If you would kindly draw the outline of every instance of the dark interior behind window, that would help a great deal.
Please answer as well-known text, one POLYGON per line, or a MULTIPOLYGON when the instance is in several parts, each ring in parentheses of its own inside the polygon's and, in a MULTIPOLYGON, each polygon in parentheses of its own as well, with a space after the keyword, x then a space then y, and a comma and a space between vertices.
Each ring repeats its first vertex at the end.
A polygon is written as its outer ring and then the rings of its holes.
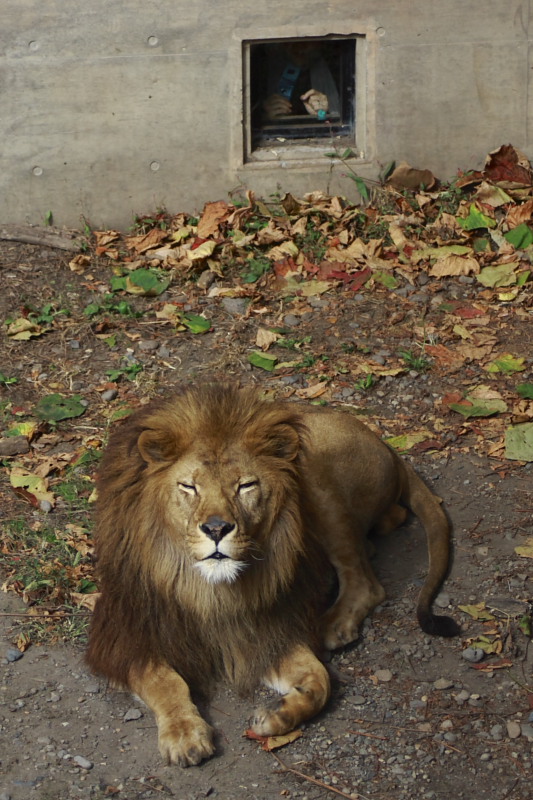
POLYGON ((317 39, 305 38, 255 42, 250 44, 250 85, 249 98, 250 104, 251 144, 252 150, 284 139, 288 143, 306 142, 332 138, 346 138, 353 142, 355 126, 355 38, 329 38, 317 39), (312 88, 328 98, 327 110, 320 109, 309 113, 300 97, 312 88), (278 108, 273 104, 277 97, 278 108), (274 108, 278 113, 269 113, 274 108))

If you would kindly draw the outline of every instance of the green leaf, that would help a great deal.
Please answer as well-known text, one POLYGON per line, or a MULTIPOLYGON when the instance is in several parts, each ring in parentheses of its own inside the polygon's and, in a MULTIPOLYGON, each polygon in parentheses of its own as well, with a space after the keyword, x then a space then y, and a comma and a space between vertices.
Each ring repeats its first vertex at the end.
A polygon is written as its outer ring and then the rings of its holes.
POLYGON ((526 365, 524 363, 525 359, 522 357, 515 357, 510 354, 504 354, 491 362, 486 368, 487 371, 491 373, 499 373, 510 374, 522 371, 526 369, 526 365))
POLYGON ((502 410, 506 410, 506 407, 503 409, 491 407, 488 405, 480 403, 474 403, 470 405, 459 403, 451 403, 448 407, 467 418, 474 417, 488 417, 493 415, 502 410))
POLYGON ((92 316, 98 314, 101 308, 101 306, 97 303, 93 302, 93 303, 88 304, 83 310, 84 315, 88 316, 92 316))
POLYGON ((504 234, 504 238, 517 249, 524 249, 533 244, 533 231, 524 222, 516 227, 504 234))
POLYGON ((370 195, 367 187, 364 181, 361 177, 354 175, 349 176, 353 180, 356 185, 358 191, 362 198, 364 202, 368 202, 370 198, 370 195))
POLYGON ((502 264, 485 267, 477 276, 477 280, 484 286, 495 288, 509 286, 517 283, 517 278, 515 270, 518 266, 518 262, 502 264))
POLYGON ((483 237, 479 237, 474 240, 473 244, 474 252, 479 253, 489 250, 489 240, 483 237))
POLYGON ((416 445, 430 438, 428 431, 423 431, 410 434, 406 434, 388 438, 384 441, 391 447, 400 452, 406 452, 416 445))
POLYGON ((505 457, 511 460, 528 461, 533 461, 533 422, 529 422, 510 427, 506 430, 505 441, 505 457))
POLYGON ((181 322, 194 334, 202 334, 208 332, 211 328, 211 321, 200 315, 186 314, 181 316, 181 322))
POLYGON ((492 228, 496 227, 496 221, 492 218, 482 213, 473 202, 470 206, 469 214, 466 218, 458 217, 456 218, 458 222, 464 230, 473 230, 481 228, 492 228))
POLYGON ((156 296, 162 293, 168 286, 171 280, 159 280, 158 276, 151 270, 143 268, 139 268, 131 272, 125 279, 125 288, 129 293, 150 296, 156 296))
POLYGON ((389 289, 393 289, 397 287, 398 282, 394 276, 390 272, 384 271, 379 271, 374 273, 372 277, 379 283, 389 289))
POLYGON ((112 292, 121 291, 125 291, 126 287, 126 278, 118 276, 113 276, 110 282, 111 290, 112 292))
POLYGON ((519 395, 525 399, 533 400, 533 383, 524 383, 517 386, 516 390, 519 395))
POLYGON ((78 394, 71 397, 66 397, 57 393, 43 397, 38 403, 35 408, 35 413, 38 417, 47 421, 59 421, 63 419, 78 417, 85 413, 86 407, 81 403, 82 399, 78 394))
POLYGON ((248 360, 252 365, 268 371, 273 371, 278 360, 276 356, 268 353, 264 353, 260 351, 254 351, 249 355, 248 360))

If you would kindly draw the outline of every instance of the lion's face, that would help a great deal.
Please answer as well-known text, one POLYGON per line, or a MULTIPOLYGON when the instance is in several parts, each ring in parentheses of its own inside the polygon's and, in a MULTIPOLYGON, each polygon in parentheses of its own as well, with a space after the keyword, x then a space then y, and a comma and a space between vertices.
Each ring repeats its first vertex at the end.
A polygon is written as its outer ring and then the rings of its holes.
POLYGON ((166 537, 180 554, 183 565, 192 566, 195 573, 211 584, 234 584, 241 574, 255 568, 255 575, 264 567, 271 570, 272 560, 279 556, 283 561, 280 572, 291 571, 300 546, 300 528, 291 526, 297 518, 297 492, 294 462, 300 450, 300 436, 294 427, 279 417, 273 420, 265 413, 270 439, 254 424, 243 433, 240 427, 221 437, 221 426, 209 434, 181 427, 178 432, 173 424, 174 418, 158 416, 152 427, 143 431, 137 441, 137 448, 146 465, 142 486, 146 496, 164 498, 164 506, 166 537), (286 534, 290 523, 291 535, 286 534))
POLYGON ((207 581, 215 583, 234 580, 252 561, 263 557, 262 544, 257 538, 273 494, 273 488, 259 464, 240 448, 218 455, 201 450, 190 453, 169 468, 165 477, 170 491, 171 514, 184 529, 186 545, 196 567, 207 581))

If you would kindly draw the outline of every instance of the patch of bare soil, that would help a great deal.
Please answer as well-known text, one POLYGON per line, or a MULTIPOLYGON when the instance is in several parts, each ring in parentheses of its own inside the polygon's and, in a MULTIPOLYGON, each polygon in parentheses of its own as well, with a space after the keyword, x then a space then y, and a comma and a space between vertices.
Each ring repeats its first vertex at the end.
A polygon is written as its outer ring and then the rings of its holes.
POLYGON ((351 286, 343 276, 308 293, 279 291, 288 270, 242 282, 242 262, 195 282, 185 270, 158 297, 109 290, 117 255, 91 253, 80 267, 69 267, 72 255, 43 247, 0 242, 0 317, 5 331, 20 318, 40 327, 26 340, 3 335, 0 346, 2 454, 1 555, 6 592, 0 594, 0 800, 176 797, 180 799, 355 798, 376 800, 449 799, 525 800, 530 797, 533 754, 533 657, 531 641, 532 560, 516 551, 532 537, 532 463, 505 458, 505 433, 511 424, 530 421, 530 406, 515 386, 532 382, 531 288, 522 288, 518 300, 501 301, 471 276, 441 278, 423 270, 389 281, 351 286), (389 597, 364 626, 360 641, 328 660, 335 690, 325 713, 307 724, 300 739, 273 754, 242 737, 255 699, 242 700, 223 685, 205 713, 218 732, 216 756, 199 767, 183 770, 162 765, 157 749, 155 722, 150 712, 130 696, 110 690, 83 667, 83 640, 94 576, 90 555, 91 480, 109 425, 129 409, 181 383, 207 378, 257 384, 272 395, 355 407, 383 437, 403 437, 395 442, 443 499, 455 529, 455 556, 452 572, 436 603, 462 623, 462 637, 445 641, 423 635, 414 621, 414 602, 426 569, 426 550, 422 532, 414 521, 377 543, 376 568, 389 597), (450 408, 479 385, 491 388, 479 400, 498 399, 505 405, 489 416, 468 416, 450 408), (56 420, 38 403, 54 395, 76 400, 79 415, 56 420), (486 371, 490 360, 510 353, 520 370, 486 371), (250 354, 275 356, 272 370, 251 363, 250 354), (18 469, 45 482, 12 484, 18 469), (266 348, 259 329, 275 334, 266 348), (8 438, 19 443, 9 452, 8 438))

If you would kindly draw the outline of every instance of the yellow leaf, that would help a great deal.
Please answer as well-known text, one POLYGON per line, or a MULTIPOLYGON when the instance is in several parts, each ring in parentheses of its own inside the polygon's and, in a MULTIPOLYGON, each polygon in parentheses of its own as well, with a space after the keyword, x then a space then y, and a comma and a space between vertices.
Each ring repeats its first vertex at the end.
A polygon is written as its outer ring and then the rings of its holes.
POLYGON ((481 602, 477 604, 467 605, 458 605, 459 609, 470 615, 472 617, 477 620, 485 621, 486 620, 494 620, 495 618, 491 613, 487 611, 484 602, 481 602))
POLYGON ((15 488, 22 488, 35 497, 39 502, 44 501, 48 501, 52 506, 55 501, 53 493, 47 491, 48 485, 47 481, 43 478, 36 475, 20 467, 15 467, 11 470, 10 477, 10 483, 15 488))
POLYGON ((515 552, 520 556, 528 558, 533 558, 533 538, 527 538, 525 546, 519 546, 515 548, 515 552))
POLYGON ((274 332, 264 328, 259 328, 256 335, 256 339, 255 344, 259 347, 264 351, 268 350, 268 348, 280 338, 280 334, 274 332))
POLYGON ((194 249, 187 251, 187 256, 191 261, 195 261, 204 259, 211 256, 216 246, 216 242, 212 240, 209 240, 204 242, 194 249))
POLYGON ((7 331, 7 335, 14 340, 29 340, 30 338, 39 336, 44 332, 42 327, 26 318, 18 318, 9 325, 7 331))
POLYGON ((326 281, 312 280, 311 281, 305 282, 301 284, 301 294, 306 297, 314 296, 322 294, 326 292, 330 289, 332 284, 326 281))
POLYGON ((468 256, 452 255, 454 254, 438 259, 431 269, 429 274, 436 277, 455 276, 474 274, 478 274, 480 270, 479 265, 475 258, 468 256))

